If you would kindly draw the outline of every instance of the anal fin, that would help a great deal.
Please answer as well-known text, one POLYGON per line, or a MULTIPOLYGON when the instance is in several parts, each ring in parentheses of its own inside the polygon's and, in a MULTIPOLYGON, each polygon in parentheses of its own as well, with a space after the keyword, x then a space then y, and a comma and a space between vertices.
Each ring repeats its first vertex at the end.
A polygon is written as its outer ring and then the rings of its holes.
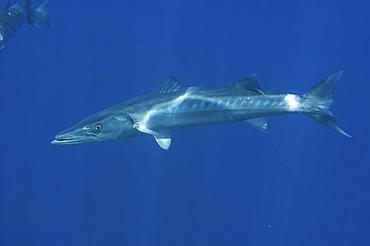
POLYGON ((261 131, 266 132, 267 126, 267 120, 264 118, 253 118, 251 119, 245 120, 246 123, 252 126, 261 131))

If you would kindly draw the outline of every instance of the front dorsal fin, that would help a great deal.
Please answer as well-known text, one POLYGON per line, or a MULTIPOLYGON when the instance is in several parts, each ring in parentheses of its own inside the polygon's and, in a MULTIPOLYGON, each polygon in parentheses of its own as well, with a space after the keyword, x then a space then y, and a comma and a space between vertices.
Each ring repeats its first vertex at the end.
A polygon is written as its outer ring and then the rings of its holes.
POLYGON ((160 88, 159 93, 164 93, 174 91, 181 89, 181 85, 179 81, 175 78, 171 76, 169 76, 163 83, 161 87, 160 88))

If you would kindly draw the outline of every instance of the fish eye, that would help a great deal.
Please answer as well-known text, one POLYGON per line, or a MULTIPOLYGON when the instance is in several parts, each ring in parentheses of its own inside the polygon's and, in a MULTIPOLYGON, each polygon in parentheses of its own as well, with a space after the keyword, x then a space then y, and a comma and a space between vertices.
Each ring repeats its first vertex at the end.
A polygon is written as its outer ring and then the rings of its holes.
POLYGON ((98 131, 102 129, 102 125, 100 124, 96 124, 94 127, 95 131, 98 131))

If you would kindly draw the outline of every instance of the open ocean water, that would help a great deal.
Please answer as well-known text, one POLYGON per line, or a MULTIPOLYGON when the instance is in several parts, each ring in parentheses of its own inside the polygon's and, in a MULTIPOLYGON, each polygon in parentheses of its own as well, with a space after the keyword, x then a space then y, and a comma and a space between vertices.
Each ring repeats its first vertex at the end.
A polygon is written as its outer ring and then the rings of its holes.
MULTIPOLYGON (((369 1, 333 0, 197 1, 193 0, 173 1, 126 1, 112 0, 72 1, 50 0, 52 29, 42 26, 36 29, 25 22, 14 41, 0 56, 0 245, 51 245, 208 246, 271 245, 275 246, 370 245, 370 131, 370 34, 369 1), (289 93, 303 94, 323 79, 340 69, 344 72, 336 87, 335 100, 331 108, 339 125, 354 137, 346 138, 302 115, 270 117, 267 135, 242 122, 181 130, 172 133, 172 147, 167 151, 161 150, 151 136, 146 136, 85 145, 59 146, 49 144, 56 134, 92 114, 130 98, 157 91, 168 75, 175 76, 185 86, 229 85, 255 72, 263 89, 289 93)), ((43 0, 32 0, 37 8, 43 0)), ((11 0, 11 5, 21 1, 11 0)))

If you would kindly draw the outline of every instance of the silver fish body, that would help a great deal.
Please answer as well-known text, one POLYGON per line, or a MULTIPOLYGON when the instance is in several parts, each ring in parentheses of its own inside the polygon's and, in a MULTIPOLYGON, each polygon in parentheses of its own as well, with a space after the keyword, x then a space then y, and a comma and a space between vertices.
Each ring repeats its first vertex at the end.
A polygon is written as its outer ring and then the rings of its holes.
POLYGON ((335 118, 328 109, 333 101, 333 92, 335 84, 342 74, 341 70, 328 77, 304 95, 287 94, 262 90, 254 74, 233 85, 224 86, 191 87, 182 89, 180 84, 174 77, 169 77, 162 86, 159 92, 141 96, 126 101, 88 117, 79 123, 57 135, 51 143, 61 145, 91 143, 136 136, 147 134, 151 134, 163 149, 169 149, 171 142, 170 131, 185 128, 243 121, 263 131, 267 128, 265 117, 287 114, 305 114, 335 131, 348 137, 350 136, 337 126, 335 118))

